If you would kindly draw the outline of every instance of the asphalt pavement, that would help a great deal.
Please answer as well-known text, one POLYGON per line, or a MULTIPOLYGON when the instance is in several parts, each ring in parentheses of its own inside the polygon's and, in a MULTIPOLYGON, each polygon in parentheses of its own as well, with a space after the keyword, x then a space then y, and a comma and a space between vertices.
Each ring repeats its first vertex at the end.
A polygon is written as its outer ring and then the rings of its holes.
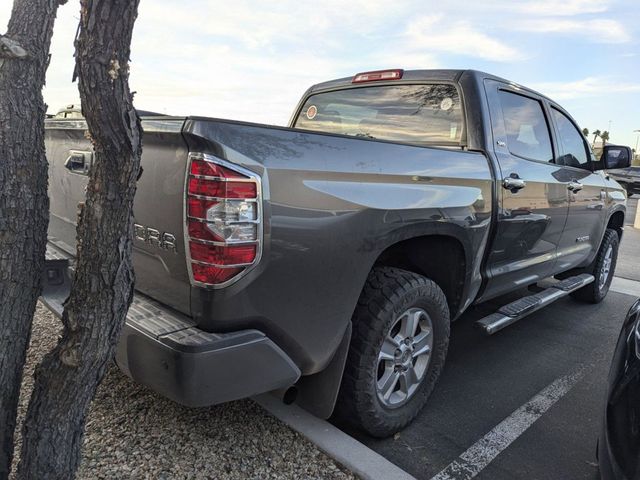
MULTIPOLYGON (((383 440, 375 439, 341 425, 350 434, 418 479, 458 479, 467 478, 506 479, 597 479, 595 451, 601 420, 606 379, 612 352, 622 321, 636 297, 612 291, 600 305, 588 305, 569 298, 561 300, 488 338, 474 328, 473 321, 491 311, 489 306, 475 307, 453 324, 447 365, 426 407, 410 426, 395 437, 383 440)), ((616 276, 640 282, 640 232, 628 225, 622 242, 616 276)), ((633 223, 637 199, 630 202, 629 223, 633 223)))
POLYGON ((635 219, 639 199, 640 195, 635 195, 628 200, 628 208, 626 217, 626 224, 620 251, 618 265, 616 269, 616 276, 637 281, 640 281, 640 230, 632 227, 635 219))

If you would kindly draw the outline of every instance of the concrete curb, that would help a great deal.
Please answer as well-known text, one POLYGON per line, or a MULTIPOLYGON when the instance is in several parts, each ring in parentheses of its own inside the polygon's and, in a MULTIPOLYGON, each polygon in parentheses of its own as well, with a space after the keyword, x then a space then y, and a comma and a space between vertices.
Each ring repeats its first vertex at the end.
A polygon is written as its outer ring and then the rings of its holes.
POLYGON ((610 290, 619 293, 640 297, 640 282, 633 280, 615 276, 614 277, 611 284, 610 290))
POLYGON ((319 419, 296 405, 286 405, 268 393, 251 398, 267 411, 315 444, 319 449, 362 479, 369 480, 416 480, 414 477, 372 450, 324 420, 319 419))

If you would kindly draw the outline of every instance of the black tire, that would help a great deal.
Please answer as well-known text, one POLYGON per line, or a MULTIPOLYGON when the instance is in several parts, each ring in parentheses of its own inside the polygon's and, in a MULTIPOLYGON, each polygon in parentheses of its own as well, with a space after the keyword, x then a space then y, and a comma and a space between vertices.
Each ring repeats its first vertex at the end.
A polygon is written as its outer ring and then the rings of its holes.
POLYGON ((616 265, 619 246, 619 237, 617 231, 613 229, 607 229, 605 233, 596 257, 590 266, 583 270, 583 273, 587 273, 592 274, 595 278, 594 282, 572 293, 571 296, 577 300, 590 303, 599 303, 605 298, 609 290, 614 274, 616 265), (611 247, 611 261, 607 277, 603 284, 601 281, 601 276, 606 264, 607 253, 611 247))
MULTIPOLYGON (((376 437, 387 437, 402 429, 412 421, 424 406, 435 385, 444 365, 449 342, 450 324, 449 310, 445 295, 436 283, 418 274, 395 268, 382 267, 371 270, 353 316, 353 334, 336 409, 338 416, 376 437), (399 324, 399 318, 409 311, 419 311, 425 313, 433 336, 430 356, 412 393, 406 395, 405 402, 390 409, 379 397, 377 385, 380 370, 379 355, 383 342, 394 326, 399 324)), ((416 367, 418 361, 409 359, 416 367)))

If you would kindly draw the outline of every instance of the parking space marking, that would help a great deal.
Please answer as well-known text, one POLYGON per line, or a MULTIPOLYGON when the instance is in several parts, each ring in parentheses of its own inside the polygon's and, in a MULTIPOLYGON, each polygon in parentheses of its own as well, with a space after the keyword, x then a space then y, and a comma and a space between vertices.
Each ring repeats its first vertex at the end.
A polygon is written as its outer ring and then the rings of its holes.
POLYGON ((454 461, 432 478, 432 480, 467 480, 473 478, 479 473, 560 399, 584 376, 585 368, 581 366, 577 371, 557 379, 512 413, 472 446, 463 453, 454 461))

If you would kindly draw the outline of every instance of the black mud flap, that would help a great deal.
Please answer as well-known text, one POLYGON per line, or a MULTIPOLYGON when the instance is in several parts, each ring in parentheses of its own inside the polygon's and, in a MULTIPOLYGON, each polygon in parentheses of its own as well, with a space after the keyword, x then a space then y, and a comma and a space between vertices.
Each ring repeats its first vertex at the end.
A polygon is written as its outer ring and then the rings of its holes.
POLYGON ((303 408, 318 417, 324 419, 329 418, 333 413, 340 387, 351 340, 352 328, 352 323, 349 322, 341 342, 332 359, 325 369, 313 375, 302 377, 296 385, 298 392, 296 403, 303 408))
POLYGON ((42 289, 41 300, 55 315, 61 318, 63 310, 63 305, 70 293, 71 283, 68 272, 69 268, 69 261, 65 259, 58 259, 54 260, 46 260, 44 269, 42 275, 42 289))

